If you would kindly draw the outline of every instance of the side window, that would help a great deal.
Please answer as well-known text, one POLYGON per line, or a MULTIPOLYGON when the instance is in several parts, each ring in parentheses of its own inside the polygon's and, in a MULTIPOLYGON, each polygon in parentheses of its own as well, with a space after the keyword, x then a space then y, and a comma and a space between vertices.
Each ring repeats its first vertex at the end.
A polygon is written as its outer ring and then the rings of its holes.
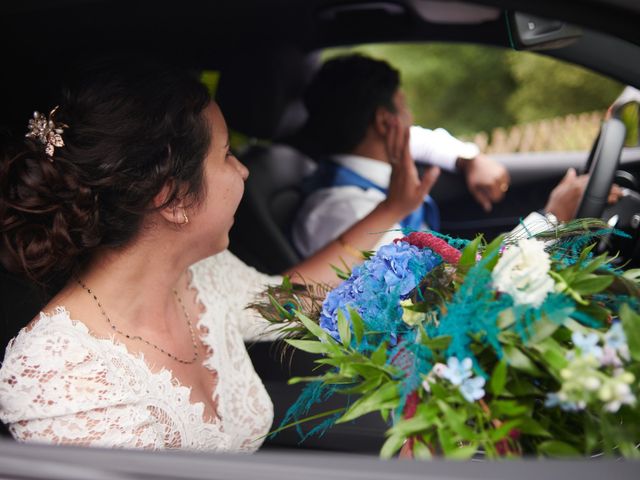
MULTIPOLYGON (((210 96, 213 99, 216 93, 221 75, 221 72, 216 70, 203 70, 200 74, 200 81, 206 86, 210 96)), ((249 140, 246 136, 232 129, 229 130, 230 139, 230 144, 232 152, 238 152, 247 147, 249 140)))
POLYGON ((543 55, 478 45, 433 43, 429 44, 381 44, 358 46, 347 49, 328 49, 323 52, 324 59, 348 52, 358 52, 387 61, 400 71, 403 87, 414 115, 415 123, 428 128, 443 127, 456 136, 474 141, 486 153, 548 151, 589 150, 607 108, 623 89, 623 85, 588 70, 543 55))

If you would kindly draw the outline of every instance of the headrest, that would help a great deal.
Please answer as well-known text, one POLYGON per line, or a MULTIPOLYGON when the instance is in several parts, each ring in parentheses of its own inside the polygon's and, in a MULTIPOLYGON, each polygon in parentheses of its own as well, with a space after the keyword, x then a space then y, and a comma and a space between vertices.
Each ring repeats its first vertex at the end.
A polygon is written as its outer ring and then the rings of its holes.
POLYGON ((306 54, 287 45, 265 51, 255 51, 236 57, 233 62, 223 67, 216 94, 216 99, 225 117, 230 128, 252 137, 275 140, 291 135, 304 124, 307 115, 303 103, 302 96, 318 62, 317 56, 306 54))

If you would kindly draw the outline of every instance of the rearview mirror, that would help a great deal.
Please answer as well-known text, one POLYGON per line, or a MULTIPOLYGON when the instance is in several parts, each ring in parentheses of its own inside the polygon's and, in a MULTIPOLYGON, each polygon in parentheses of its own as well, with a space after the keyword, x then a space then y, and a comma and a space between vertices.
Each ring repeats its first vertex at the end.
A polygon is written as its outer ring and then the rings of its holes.
POLYGON ((560 48, 573 43, 579 39, 582 35, 582 30, 574 25, 568 24, 562 21, 549 19, 521 12, 509 12, 507 25, 510 38, 513 48, 521 50, 540 50, 560 48))

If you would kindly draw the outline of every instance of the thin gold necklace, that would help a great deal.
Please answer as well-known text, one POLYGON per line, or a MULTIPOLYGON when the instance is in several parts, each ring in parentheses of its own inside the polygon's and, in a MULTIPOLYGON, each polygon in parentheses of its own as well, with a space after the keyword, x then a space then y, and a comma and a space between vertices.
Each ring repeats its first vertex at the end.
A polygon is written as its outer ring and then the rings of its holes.
POLYGON ((198 359, 199 355, 195 333, 188 313, 181 298, 178 294, 177 290, 173 288, 173 292, 177 300, 181 307, 188 325, 192 341, 194 353, 191 360, 184 360, 169 352, 159 346, 154 344, 138 335, 130 335, 122 331, 114 324, 105 311, 99 300, 93 291, 89 288, 78 278, 76 278, 77 283, 93 298, 100 310, 103 316, 114 331, 130 340, 139 340, 159 351, 176 361, 183 364, 192 364, 198 359))

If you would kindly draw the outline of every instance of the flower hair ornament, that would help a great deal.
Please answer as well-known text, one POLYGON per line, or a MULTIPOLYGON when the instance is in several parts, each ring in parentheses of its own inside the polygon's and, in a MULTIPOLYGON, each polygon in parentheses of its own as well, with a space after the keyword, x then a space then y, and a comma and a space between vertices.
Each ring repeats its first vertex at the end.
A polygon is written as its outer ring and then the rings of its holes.
POLYGON ((33 118, 29 120, 28 127, 28 132, 25 137, 39 141, 43 145, 45 145, 45 152, 52 163, 55 147, 62 147, 65 145, 62 137, 63 129, 69 126, 63 123, 55 123, 54 118, 55 114, 60 106, 56 106, 51 111, 47 117, 39 112, 34 110, 33 118))

